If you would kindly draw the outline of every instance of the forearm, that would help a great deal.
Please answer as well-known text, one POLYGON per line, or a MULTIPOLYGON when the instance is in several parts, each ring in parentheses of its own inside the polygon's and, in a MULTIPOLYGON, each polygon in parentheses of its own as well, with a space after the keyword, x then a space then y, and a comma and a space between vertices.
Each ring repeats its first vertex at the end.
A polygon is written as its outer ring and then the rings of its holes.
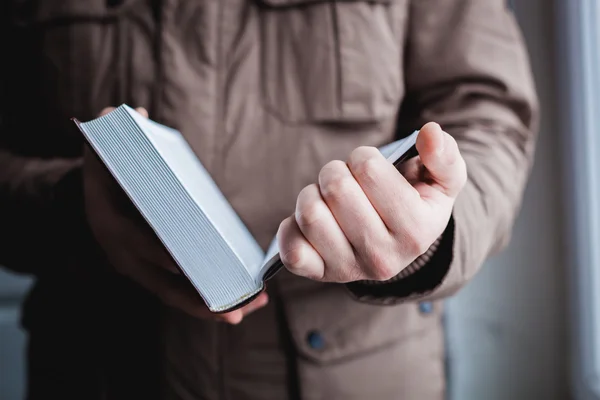
POLYGON ((513 17, 500 0, 482 2, 477 0, 440 0, 426 3, 414 2, 412 6, 413 26, 422 33, 410 36, 406 69, 407 95, 400 121, 412 129, 429 121, 435 121, 455 139, 467 166, 468 181, 456 200, 448 227, 433 249, 410 266, 407 271, 388 282, 358 282, 348 286, 353 294, 364 300, 382 303, 412 300, 433 300, 451 295, 469 281, 489 256, 506 246, 517 215, 533 159, 538 119, 537 99, 525 47, 513 17))

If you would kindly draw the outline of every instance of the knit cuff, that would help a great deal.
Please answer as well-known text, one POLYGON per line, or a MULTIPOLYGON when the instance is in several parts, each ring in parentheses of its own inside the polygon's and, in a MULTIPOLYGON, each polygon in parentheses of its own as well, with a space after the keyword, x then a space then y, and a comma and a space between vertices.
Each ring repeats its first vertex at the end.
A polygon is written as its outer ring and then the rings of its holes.
POLYGON ((383 281, 371 280, 364 280, 358 281, 363 284, 378 285, 387 284, 395 282, 409 277, 414 274, 429 263, 438 249, 442 238, 441 234, 436 240, 429 248, 429 249, 401 271, 395 276, 388 280, 383 281))

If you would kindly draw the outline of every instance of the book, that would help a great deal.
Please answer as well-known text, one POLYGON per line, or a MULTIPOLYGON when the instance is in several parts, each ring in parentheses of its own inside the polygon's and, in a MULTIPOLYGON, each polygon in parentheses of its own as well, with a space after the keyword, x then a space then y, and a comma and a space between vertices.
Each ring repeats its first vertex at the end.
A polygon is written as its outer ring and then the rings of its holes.
MULTIPOLYGON (((265 254, 261 248, 195 154, 180 132, 144 117, 125 104, 102 116, 87 122, 74 121, 93 150, 155 233, 178 267, 191 283, 212 312, 227 312, 246 304, 258 295, 264 288, 265 282, 283 267, 275 237, 265 254)), ((380 148, 381 153, 396 166, 416 154, 417 131, 407 137, 380 148)))

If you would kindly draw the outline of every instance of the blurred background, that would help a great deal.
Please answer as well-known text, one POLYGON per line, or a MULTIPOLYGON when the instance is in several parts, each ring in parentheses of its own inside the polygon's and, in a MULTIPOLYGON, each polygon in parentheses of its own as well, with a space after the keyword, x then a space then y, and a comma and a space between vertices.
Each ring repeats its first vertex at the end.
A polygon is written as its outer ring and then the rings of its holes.
MULTIPOLYGON (((596 322, 600 314, 600 252, 597 248, 600 240, 600 157, 600 138, 595 137, 595 120, 600 114, 600 29, 600 3, 596 0, 512 0, 528 45, 543 111, 536 161, 520 216, 515 227, 512 243, 506 251, 489 261, 483 270, 464 291, 447 303, 449 398, 455 400, 535 400, 600 399, 600 345, 600 324, 596 322)), ((25 337, 18 327, 20 302, 30 283, 27 279, 0 271, 0 400, 22 399, 23 391, 25 337)))

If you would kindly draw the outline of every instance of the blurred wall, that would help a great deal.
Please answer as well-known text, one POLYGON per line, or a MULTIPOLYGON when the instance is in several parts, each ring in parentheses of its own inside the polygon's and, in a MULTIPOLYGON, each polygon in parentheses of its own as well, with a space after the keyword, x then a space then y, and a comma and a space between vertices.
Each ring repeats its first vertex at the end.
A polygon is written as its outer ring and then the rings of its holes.
POLYGON ((449 349, 450 399, 455 400, 555 400, 569 400, 568 385, 566 323, 566 292, 561 213, 559 138, 556 103, 555 52, 552 2, 547 0, 514 0, 514 7, 528 45, 543 112, 536 162, 526 194, 522 211, 516 224, 512 241, 507 250, 489 261, 471 284, 447 305, 447 318, 449 349))
POLYGON ((30 279, 11 274, 0 268, 0 400, 18 400, 24 398, 25 359, 26 337, 20 326, 20 304, 31 283, 30 279))

